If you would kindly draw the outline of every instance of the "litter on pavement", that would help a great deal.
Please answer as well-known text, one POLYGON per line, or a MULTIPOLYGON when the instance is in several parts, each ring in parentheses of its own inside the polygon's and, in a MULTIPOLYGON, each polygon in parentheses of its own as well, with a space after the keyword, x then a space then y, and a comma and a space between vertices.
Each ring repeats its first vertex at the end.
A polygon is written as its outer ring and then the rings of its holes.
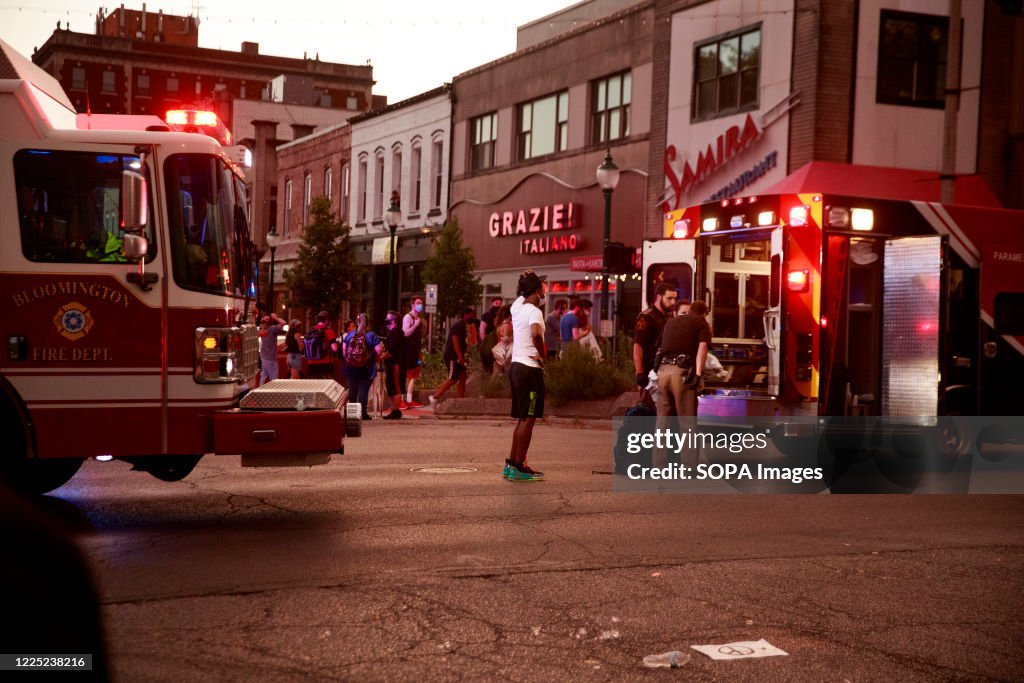
POLYGON ((772 645, 765 638, 757 641, 743 641, 717 645, 694 645, 690 647, 716 660, 725 660, 757 658, 775 656, 788 656, 788 653, 772 645))
POLYGON ((646 667, 655 668, 678 668, 689 662, 691 658, 689 654, 677 651, 672 651, 657 655, 648 655, 643 658, 643 663, 646 667))

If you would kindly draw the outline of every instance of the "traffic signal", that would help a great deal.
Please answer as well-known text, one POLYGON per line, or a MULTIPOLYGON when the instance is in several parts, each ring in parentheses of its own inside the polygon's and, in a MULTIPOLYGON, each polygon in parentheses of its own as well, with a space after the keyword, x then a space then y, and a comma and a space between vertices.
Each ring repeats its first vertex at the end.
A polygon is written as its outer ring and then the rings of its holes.
POLYGON ((615 274, 631 274, 639 271, 635 266, 636 248, 627 246, 620 243, 610 243, 605 247, 603 256, 605 268, 608 273, 615 274))

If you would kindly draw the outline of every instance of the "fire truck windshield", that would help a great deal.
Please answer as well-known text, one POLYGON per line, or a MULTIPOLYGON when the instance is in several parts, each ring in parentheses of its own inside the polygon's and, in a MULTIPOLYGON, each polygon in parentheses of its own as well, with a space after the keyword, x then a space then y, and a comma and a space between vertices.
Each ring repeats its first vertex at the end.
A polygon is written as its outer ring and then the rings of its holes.
POLYGON ((181 287, 211 293, 243 296, 252 283, 253 264, 244 185, 224 161, 214 156, 199 154, 182 154, 169 157, 165 163, 166 186, 171 252, 175 282, 181 287))

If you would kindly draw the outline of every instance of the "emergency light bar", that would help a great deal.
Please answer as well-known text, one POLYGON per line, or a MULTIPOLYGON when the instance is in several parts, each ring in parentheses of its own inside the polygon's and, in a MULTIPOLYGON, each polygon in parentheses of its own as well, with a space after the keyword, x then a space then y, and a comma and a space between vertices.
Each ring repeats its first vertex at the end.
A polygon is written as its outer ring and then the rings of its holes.
POLYGON ((212 137, 225 146, 231 145, 232 137, 231 133, 224 124, 214 112, 202 110, 189 109, 185 110, 168 110, 165 116, 165 121, 171 129, 180 132, 187 132, 204 134, 212 137))
POLYGON ((796 270, 788 272, 787 277, 787 285, 789 290, 795 292, 807 292, 809 288, 809 284, 810 274, 808 269, 796 270))

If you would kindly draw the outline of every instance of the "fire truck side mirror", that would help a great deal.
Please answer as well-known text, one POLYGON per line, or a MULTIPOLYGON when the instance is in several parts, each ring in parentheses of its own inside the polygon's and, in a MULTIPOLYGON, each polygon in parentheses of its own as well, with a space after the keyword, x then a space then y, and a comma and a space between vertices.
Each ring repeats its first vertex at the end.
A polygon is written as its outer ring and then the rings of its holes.
POLYGON ((136 233, 142 231, 148 223, 148 203, 147 182, 144 175, 134 171, 126 170, 122 173, 121 202, 121 224, 124 231, 130 233, 136 233))
POLYGON ((144 259, 148 251, 148 241, 144 236, 136 234, 128 233, 124 236, 123 247, 125 256, 129 262, 136 262, 144 259))

